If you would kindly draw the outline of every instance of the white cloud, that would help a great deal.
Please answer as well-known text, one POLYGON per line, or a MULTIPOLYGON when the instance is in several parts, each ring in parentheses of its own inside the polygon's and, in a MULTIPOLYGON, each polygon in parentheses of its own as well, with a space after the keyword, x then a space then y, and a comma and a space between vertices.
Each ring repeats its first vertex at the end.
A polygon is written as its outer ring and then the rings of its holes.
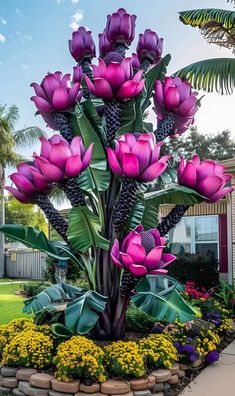
POLYGON ((4 43, 6 41, 6 37, 2 34, 0 32, 0 43, 4 43))
POLYGON ((8 24, 7 23, 7 21, 2 17, 0 17, 0 22, 4 25, 8 24))
POLYGON ((32 41, 32 37, 29 35, 25 35, 24 34, 23 39, 27 40, 32 41))
POLYGON ((21 67, 26 70, 30 69, 29 68, 27 65, 23 64, 21 64, 21 67))
POLYGON ((73 29, 71 30, 77 30, 79 28, 80 24, 81 21, 83 20, 84 12, 83 10, 77 10, 71 17, 71 22, 69 26, 73 29))
POLYGON ((72 3, 77 4, 79 3, 79 0, 71 0, 72 3))
POLYGON ((63 3, 65 1, 63 0, 56 0, 56 3, 59 4, 63 3))

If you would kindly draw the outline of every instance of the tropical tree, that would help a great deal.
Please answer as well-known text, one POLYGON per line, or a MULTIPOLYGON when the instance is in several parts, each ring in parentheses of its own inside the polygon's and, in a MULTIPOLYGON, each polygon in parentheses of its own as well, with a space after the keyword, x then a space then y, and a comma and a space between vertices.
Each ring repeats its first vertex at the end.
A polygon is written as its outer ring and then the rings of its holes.
MULTIPOLYGON (((0 224, 4 224, 5 222, 4 196, 5 180, 5 170, 8 165, 14 166, 22 159, 20 155, 16 152, 17 149, 22 148, 28 145, 29 146, 34 143, 40 136, 45 134, 40 128, 36 127, 29 127, 19 130, 15 130, 15 125, 19 118, 19 112, 18 108, 14 104, 8 108, 5 106, 0 106, 0 139, 1 143, 0 148, 0 224)), ((0 234, 0 277, 4 276, 4 241, 3 234, 0 234)))
POLYGON ((33 83, 35 94, 31 99, 48 125, 57 132, 50 139, 40 138, 41 149, 39 154, 34 154, 32 163, 21 163, 14 174, 10 177, 16 187, 6 187, 23 204, 38 204, 63 241, 49 241, 44 233, 29 227, 14 225, 1 226, 0 230, 12 239, 41 250, 57 261, 57 270, 63 278, 68 260, 72 260, 86 275, 91 290, 86 291, 64 283, 52 286, 26 302, 24 311, 36 313, 37 323, 53 322, 53 331, 64 336, 90 333, 96 337, 119 338, 124 336, 126 311, 131 300, 139 308, 156 319, 172 322, 178 319, 185 322, 200 314, 178 293, 184 289, 177 281, 167 276, 167 266, 177 257, 165 251, 166 236, 171 228, 175 226, 190 206, 203 201, 216 202, 234 189, 228 185, 231 178, 222 165, 211 160, 201 161, 197 154, 191 160, 181 159, 178 167, 171 167, 169 154, 161 156, 160 151, 166 137, 176 138, 188 130, 193 122, 200 100, 189 82, 178 77, 166 76, 170 55, 162 56, 164 40, 148 28, 139 37, 136 52, 131 58, 126 58, 126 51, 134 40, 136 16, 129 14, 122 8, 108 17, 104 32, 99 35, 100 60, 96 63, 91 63, 96 54, 92 33, 81 26, 69 42, 70 53, 78 64, 71 75, 57 72, 46 75, 41 84, 33 83), (63 190, 72 207, 66 220, 54 207, 49 196, 55 187, 63 190), (157 209, 161 203, 175 204, 173 210, 160 222, 157 209), (155 126, 145 120, 146 111, 153 102, 157 118, 155 126))
MULTIPOLYGON (((200 61, 185 67, 176 73, 182 77, 188 79, 195 89, 202 89, 208 92, 217 91, 215 92, 230 94, 233 92, 235 83, 235 58, 215 58, 200 61)), ((210 44, 215 44, 230 49, 234 52, 235 48, 235 11, 232 11, 220 9, 197 9, 195 10, 183 11, 179 13, 179 17, 180 21, 187 25, 191 25, 193 27, 198 27, 210 44)))

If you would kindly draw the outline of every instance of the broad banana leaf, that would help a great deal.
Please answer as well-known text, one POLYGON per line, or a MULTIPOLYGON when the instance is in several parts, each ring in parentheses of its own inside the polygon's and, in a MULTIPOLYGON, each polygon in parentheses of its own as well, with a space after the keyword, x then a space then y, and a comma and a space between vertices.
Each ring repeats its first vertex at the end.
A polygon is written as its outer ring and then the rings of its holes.
POLYGON ((218 22, 226 29, 234 29, 235 21, 235 12, 233 11, 222 9, 211 8, 207 9, 200 9, 183 11, 179 12, 179 17, 180 21, 184 23, 185 25, 189 25, 193 27, 202 27, 206 23, 212 20, 218 22))
POLYGON ((109 250, 109 241, 100 235, 101 227, 98 217, 91 212, 88 208, 82 206, 76 207, 70 210, 69 215, 69 219, 68 238, 73 248, 81 252, 85 252, 92 246, 96 246, 101 248, 105 250, 109 250))
POLYGON ((158 190, 147 192, 143 194, 146 205, 150 205, 154 207, 161 204, 188 205, 194 205, 195 203, 199 203, 205 201, 205 198, 198 193, 194 190, 181 185, 174 183, 168 185, 164 188, 158 190))
POLYGON ((151 292, 158 293, 167 290, 172 286, 179 292, 183 292, 185 288, 183 284, 182 284, 177 280, 169 276, 165 275, 148 275, 145 277, 143 277, 136 287, 136 291, 139 292, 151 292))

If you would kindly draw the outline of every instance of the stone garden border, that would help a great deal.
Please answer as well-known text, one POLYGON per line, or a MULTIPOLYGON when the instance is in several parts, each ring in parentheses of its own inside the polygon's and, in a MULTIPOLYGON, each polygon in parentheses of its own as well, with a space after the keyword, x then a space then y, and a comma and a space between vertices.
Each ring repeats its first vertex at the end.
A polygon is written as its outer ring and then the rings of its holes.
POLYGON ((176 364, 170 369, 159 369, 154 371, 145 378, 129 380, 122 380, 110 379, 101 384, 97 383, 88 386, 82 383, 78 380, 68 383, 59 381, 51 375, 29 368, 13 368, 5 366, 1 367, 0 384, 0 392, 17 396, 22 396, 26 395, 31 396, 87 396, 91 395, 96 396, 109 396, 114 395, 118 396, 122 395, 131 396, 150 396, 154 395, 163 396, 162 391, 170 388, 170 385, 178 384, 181 378, 185 377, 185 370, 189 367, 182 365, 176 364))

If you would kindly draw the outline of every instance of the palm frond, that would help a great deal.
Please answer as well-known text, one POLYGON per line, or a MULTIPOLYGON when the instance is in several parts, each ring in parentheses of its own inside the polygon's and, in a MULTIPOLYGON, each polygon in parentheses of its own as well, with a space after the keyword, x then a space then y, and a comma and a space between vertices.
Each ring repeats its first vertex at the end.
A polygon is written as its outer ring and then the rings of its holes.
POLYGON ((197 62, 183 68, 174 73, 174 76, 179 76, 189 81, 195 89, 203 90, 207 92, 217 92, 221 94, 232 94, 235 86, 235 59, 231 58, 214 58, 197 62))
POLYGON ((36 142, 40 136, 42 136, 46 137, 46 134, 41 128, 34 126, 30 127, 28 127, 24 129, 14 132, 14 137, 15 143, 17 147, 21 147, 28 146, 36 142))
POLYGON ((179 13, 179 17, 180 21, 187 25, 194 27, 198 27, 201 31, 204 37, 204 38, 208 40, 209 44, 216 44, 223 47, 230 49, 235 50, 235 11, 226 10, 220 9, 199 9, 195 10, 183 11, 179 13))

